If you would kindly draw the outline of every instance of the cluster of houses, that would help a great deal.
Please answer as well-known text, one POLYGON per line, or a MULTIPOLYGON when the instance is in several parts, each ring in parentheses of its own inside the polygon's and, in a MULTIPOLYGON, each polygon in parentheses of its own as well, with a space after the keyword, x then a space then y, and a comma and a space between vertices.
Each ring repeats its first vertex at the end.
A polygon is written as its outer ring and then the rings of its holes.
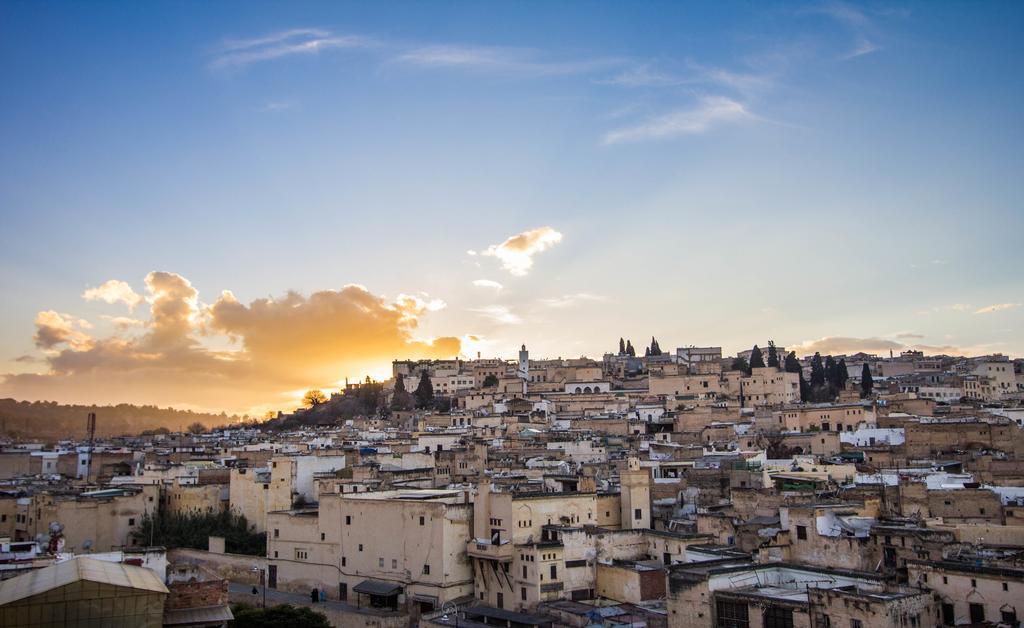
MULTIPOLYGON (((1024 419, 1022 362, 999 356, 964 358, 905 353, 899 356, 842 355, 851 377, 830 403, 801 402, 801 374, 770 365, 741 370, 716 347, 687 347, 640 357, 624 351, 592 359, 531 360, 524 345, 518 359, 396 361, 386 389, 427 376, 436 395, 450 396, 452 411, 398 410, 286 431, 247 426, 196 434, 163 434, 102 439, 94 444, 6 442, 0 460, 0 621, 47 595, 40 572, 99 562, 110 570, 149 570, 155 579, 136 579, 152 625, 225 625, 226 602, 292 595, 316 607, 338 626, 697 626, 722 627, 1017 626, 1024 609, 1024 419), (242 516, 253 534, 266 534, 265 556, 232 555, 215 535, 204 548, 156 548, 138 533, 144 518, 226 513, 242 516), (210 589, 184 606, 172 590, 175 583, 210 589), (865 363, 874 378, 870 395, 858 381, 865 363)), ((134 579, 113 574, 107 586, 130 592, 134 579)))

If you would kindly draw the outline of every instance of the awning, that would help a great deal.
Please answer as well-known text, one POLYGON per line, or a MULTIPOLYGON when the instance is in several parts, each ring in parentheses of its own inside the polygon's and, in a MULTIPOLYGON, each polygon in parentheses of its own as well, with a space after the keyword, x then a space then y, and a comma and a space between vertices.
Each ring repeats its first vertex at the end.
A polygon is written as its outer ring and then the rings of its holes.
POLYGON ((372 580, 364 580, 353 587, 353 591, 367 595, 386 596, 398 595, 403 590, 400 585, 388 582, 372 580))

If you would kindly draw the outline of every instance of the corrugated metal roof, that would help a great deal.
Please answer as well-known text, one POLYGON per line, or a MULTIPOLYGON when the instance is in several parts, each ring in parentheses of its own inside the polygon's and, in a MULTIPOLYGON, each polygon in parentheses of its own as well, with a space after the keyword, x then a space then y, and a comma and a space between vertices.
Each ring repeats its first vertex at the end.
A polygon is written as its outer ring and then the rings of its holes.
POLYGON ((80 580, 103 583, 121 587, 146 590, 162 593, 168 593, 168 589, 154 572, 147 568, 105 561, 84 557, 77 558, 27 573, 0 583, 0 606, 58 588, 80 580))

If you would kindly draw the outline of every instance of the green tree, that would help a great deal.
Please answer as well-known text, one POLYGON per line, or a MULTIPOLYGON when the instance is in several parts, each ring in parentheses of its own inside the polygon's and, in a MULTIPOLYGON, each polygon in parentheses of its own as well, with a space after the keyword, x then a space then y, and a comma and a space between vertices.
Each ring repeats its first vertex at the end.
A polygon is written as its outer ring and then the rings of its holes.
POLYGON ((730 370, 738 371, 742 371, 744 374, 749 375, 751 374, 750 366, 746 359, 742 358, 741 356, 737 356, 733 361, 730 367, 730 370))
POLYGON ((499 385, 499 380, 495 374, 489 374, 483 379, 482 386, 485 388, 495 387, 499 385))
POLYGON ((769 340, 768 347, 767 367, 780 368, 780 362, 778 354, 777 349, 773 340, 769 340))
POLYGON ((287 604, 261 608, 240 604, 232 607, 232 613, 235 618, 231 624, 237 628, 330 628, 331 624, 323 614, 304 606, 294 606, 287 604))
POLYGON ((844 358, 841 358, 836 367, 836 382, 838 390, 844 390, 846 386, 849 376, 847 366, 844 358))
POLYGON ((422 408, 427 408, 430 404, 434 397, 434 393, 432 383, 430 377, 426 371, 422 371, 419 383, 414 393, 416 401, 417 407, 422 408))
POLYGON ((759 347, 755 344, 752 349, 749 364, 751 369, 756 368, 764 368, 765 366, 764 358, 762 352, 759 347))
POLYGON ((201 434, 207 431, 206 427, 200 422, 193 422, 187 427, 187 431, 192 434, 201 434))
POLYGON ((406 392, 406 389, 404 381, 404 375, 401 373, 399 373, 396 378, 394 389, 396 393, 399 392, 406 392))
POLYGON ((624 355, 626 352, 625 344, 624 339, 620 336, 619 342, 619 346, 618 355, 624 355))
POLYGON ((327 401, 326 395, 320 389, 311 389, 304 394, 303 403, 306 407, 315 407, 327 401))
POLYGON ((209 535, 225 537, 226 551, 230 553, 253 555, 266 555, 266 534, 256 533, 245 517, 226 511, 215 513, 192 512, 171 514, 159 509, 155 517, 145 513, 131 534, 136 543, 146 546, 152 544, 170 549, 177 548, 207 549, 209 535))
POLYGON ((824 368, 820 354, 816 352, 811 361, 811 366, 810 385, 812 389, 819 388, 825 384, 825 373, 824 368))
POLYGON ((658 343, 656 339, 652 336, 650 348, 650 355, 655 356, 659 356, 663 354, 658 343))
POLYGON ((861 397, 867 397, 872 394, 873 386, 873 380, 870 368, 866 361, 863 365, 861 379, 861 397))
POLYGON ((791 351, 786 356, 784 362, 784 371, 790 373, 795 373, 799 375, 799 386, 801 401, 806 402, 810 400, 810 387, 804 375, 802 367, 795 353, 791 351))
POLYGON ((635 357, 636 353, 634 348, 632 345, 630 340, 627 340, 626 349, 626 353, 630 356, 635 357))

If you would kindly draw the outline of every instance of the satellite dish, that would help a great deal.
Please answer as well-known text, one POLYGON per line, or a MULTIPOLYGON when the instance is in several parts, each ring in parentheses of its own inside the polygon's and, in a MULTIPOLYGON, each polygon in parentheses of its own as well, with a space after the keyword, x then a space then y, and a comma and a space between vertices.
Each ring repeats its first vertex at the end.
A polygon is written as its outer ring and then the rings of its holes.
POLYGON ((86 539, 82 544, 82 549, 84 550, 88 550, 92 548, 93 542, 91 539, 86 539))

